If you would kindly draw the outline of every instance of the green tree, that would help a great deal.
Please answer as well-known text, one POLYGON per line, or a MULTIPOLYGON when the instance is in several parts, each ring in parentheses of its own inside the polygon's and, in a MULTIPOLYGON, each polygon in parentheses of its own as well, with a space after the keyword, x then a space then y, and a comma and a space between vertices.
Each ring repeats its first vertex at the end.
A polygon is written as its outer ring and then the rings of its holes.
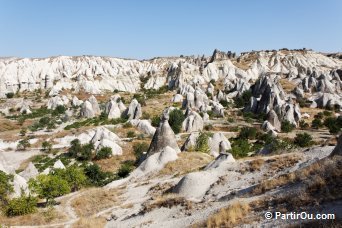
POLYGON ((103 147, 96 153, 95 160, 99 160, 109 158, 112 156, 112 148, 108 147, 103 147))
POLYGON ((55 197, 61 196, 70 192, 71 190, 69 185, 67 181, 61 178, 60 176, 54 175, 48 174, 50 175, 40 175, 35 179, 30 179, 29 183, 29 187, 31 191, 37 194, 39 198, 46 199, 46 204, 48 204, 52 201, 53 202, 55 197))
POLYGON ((92 159, 92 156, 94 148, 94 144, 93 143, 89 143, 82 146, 81 154, 78 157, 79 160, 88 161, 92 159))
POLYGON ((240 158, 245 157, 249 154, 247 153, 250 152, 251 146, 248 142, 248 140, 244 139, 237 139, 233 141, 232 142, 231 147, 232 147, 230 151, 235 158, 240 158))
POLYGON ((6 97, 9 99, 14 97, 14 93, 12 92, 8 92, 10 93, 6 93, 6 97))
POLYGON ((76 139, 72 140, 70 144, 71 144, 71 146, 68 151, 69 156, 72 157, 77 158, 78 154, 81 152, 82 148, 82 146, 79 139, 76 139))
POLYGON ((169 114, 169 121, 168 121, 171 127, 175 134, 176 134, 180 133, 183 121, 184 121, 185 117, 182 111, 178 109, 173 109, 169 114))
POLYGON ((147 151, 149 148, 149 144, 145 143, 147 142, 143 142, 141 143, 136 143, 133 145, 133 149, 135 157, 136 157, 136 161, 139 161, 144 152, 148 152, 147 151))
POLYGON ((322 120, 320 118, 316 118, 312 121, 311 126, 312 128, 317 129, 324 127, 323 126, 322 120))
POLYGON ((88 165, 85 169, 85 174, 88 178, 91 184, 95 185, 96 186, 102 186, 107 184, 113 180, 114 180, 114 176, 111 173, 107 172, 103 172, 100 167, 96 164, 91 164, 93 165, 88 165))
POLYGON ((58 169, 54 170, 54 174, 62 179, 67 181, 71 191, 76 191, 78 190, 87 183, 87 178, 83 170, 75 165, 71 165, 73 166, 70 166, 65 169, 58 169))

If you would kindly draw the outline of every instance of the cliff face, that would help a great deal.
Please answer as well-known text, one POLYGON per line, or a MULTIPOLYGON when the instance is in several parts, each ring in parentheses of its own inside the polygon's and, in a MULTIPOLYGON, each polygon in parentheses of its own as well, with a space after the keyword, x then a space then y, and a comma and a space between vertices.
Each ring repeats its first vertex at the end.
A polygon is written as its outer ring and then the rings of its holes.
MULTIPOLYGON (((317 76, 326 75, 333 69, 341 69, 342 64, 341 60, 310 51, 281 51, 265 52, 267 51, 245 53, 237 58, 233 55, 215 51, 212 57, 192 57, 158 58, 143 61, 104 57, 85 56, 79 57, 72 57, 64 56, 39 59, 0 58, 0 95, 4 97, 5 93, 27 90, 31 91, 39 88, 46 89, 51 89, 50 95, 55 95, 62 89, 84 90, 90 93, 100 93, 105 90, 115 90, 133 92, 138 91, 142 86, 147 89, 153 88, 157 89, 164 85, 180 87, 186 84, 206 84, 211 80, 223 79, 226 88, 234 88, 239 81, 250 83, 256 80, 264 73, 277 73, 286 74, 292 79, 302 79, 315 72, 317 76)), ((342 75, 337 74, 341 80, 342 75)))

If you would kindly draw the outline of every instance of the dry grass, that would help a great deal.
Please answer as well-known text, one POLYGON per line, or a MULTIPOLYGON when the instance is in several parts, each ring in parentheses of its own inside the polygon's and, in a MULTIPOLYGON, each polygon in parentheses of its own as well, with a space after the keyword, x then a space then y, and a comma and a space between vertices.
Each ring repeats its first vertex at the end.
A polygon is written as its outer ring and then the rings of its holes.
POLYGON ((261 167, 263 166, 265 162, 264 159, 256 159, 249 162, 249 166, 250 164, 249 168, 251 172, 258 171, 260 171, 261 167))
POLYGON ((303 107, 299 108, 301 109, 301 113, 304 114, 302 113, 307 113, 311 116, 307 119, 305 119, 305 122, 309 123, 310 125, 311 123, 314 118, 314 117, 317 113, 325 111, 324 109, 315 108, 303 107))
POLYGON ((298 183, 301 184, 303 193, 302 192, 301 197, 295 197, 291 196, 286 198, 285 202, 292 204, 292 206, 297 206, 303 204, 303 201, 307 202, 320 201, 334 200, 342 198, 342 193, 340 190, 342 186, 342 158, 339 156, 335 156, 333 159, 327 158, 314 163, 304 168, 288 174, 281 175, 275 178, 263 181, 252 190, 252 194, 259 195, 276 188, 298 183))
POLYGON ((185 208, 187 210, 191 210, 193 206, 192 202, 187 200, 183 197, 181 197, 175 194, 165 194, 167 195, 160 196, 151 202, 146 203, 143 205, 143 209, 142 212, 144 213, 149 212, 155 209, 163 207, 167 208, 171 208, 177 206, 181 206, 185 208))
POLYGON ((281 85, 285 92, 290 92, 294 89, 296 88, 296 84, 295 84, 287 79, 280 79, 279 81, 281 85))
POLYGON ((102 217, 81 217, 77 222, 72 225, 73 228, 95 228, 93 227, 100 228, 105 227, 106 221, 106 219, 102 217))
POLYGON ((22 216, 8 217, 5 216, 0 214, 0 223, 1 225, 12 226, 23 226, 38 225, 42 225, 54 223, 58 223, 66 221, 67 217, 65 214, 53 208, 46 208, 42 209, 39 209, 37 213, 25 215, 22 216))
POLYGON ((233 203, 233 204, 225 208, 220 209, 217 213, 209 217, 206 223, 207 228, 208 227, 232 227, 236 225, 240 222, 241 222, 244 217, 248 214, 250 210, 250 206, 248 204, 244 203, 233 203))
POLYGON ((110 189, 110 190, 99 188, 94 188, 92 189, 85 190, 85 191, 82 195, 76 198, 72 201, 72 206, 77 214, 77 215, 85 217, 91 216, 103 210, 119 204, 121 201, 119 197, 120 193, 120 191, 116 189, 110 189))
POLYGON ((212 157, 206 154, 198 152, 183 152, 179 154, 179 158, 177 160, 167 163, 163 169, 159 172, 159 175, 183 175, 190 172, 196 171, 208 164, 208 163, 212 161, 212 157))
POLYGON ((298 163, 301 158, 301 156, 297 154, 292 154, 294 153, 282 156, 276 156, 273 158, 267 160, 269 170, 277 172, 277 171, 282 170, 286 168, 292 167, 297 163, 298 163))

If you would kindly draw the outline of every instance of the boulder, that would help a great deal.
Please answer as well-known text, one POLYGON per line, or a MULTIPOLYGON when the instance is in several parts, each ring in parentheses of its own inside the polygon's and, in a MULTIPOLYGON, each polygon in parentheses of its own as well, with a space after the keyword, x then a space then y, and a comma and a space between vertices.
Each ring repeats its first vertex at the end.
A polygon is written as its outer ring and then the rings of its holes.
POLYGON ((236 161, 231 153, 220 153, 218 157, 216 157, 214 161, 210 162, 205 168, 204 170, 206 170, 215 169, 219 167, 223 167, 226 163, 231 163, 236 161))
POLYGON ((80 112, 80 114, 82 117, 91 118, 95 117, 96 115, 94 111, 91 103, 87 100, 88 101, 85 101, 82 105, 80 112))
POLYGON ((74 107, 81 106, 83 103, 83 101, 78 99, 75 95, 72 99, 72 103, 71 101, 72 106, 76 106, 74 107))
POLYGON ((130 123, 134 126, 135 126, 141 131, 144 133, 150 135, 148 136, 153 136, 156 130, 156 128, 152 126, 150 121, 148 120, 130 120, 130 123))
POLYGON ((99 105, 96 98, 95 99, 95 95, 94 97, 93 95, 89 97, 88 100, 91 104, 92 106, 93 112, 94 110, 95 115, 99 115, 101 112, 99 105))
POLYGON ((197 140, 200 134, 199 132, 192 132, 188 137, 181 148, 182 151, 191 151, 195 149, 197 140))
POLYGON ((175 94, 172 99, 171 102, 176 103, 181 103, 183 100, 183 96, 180 94, 175 94))

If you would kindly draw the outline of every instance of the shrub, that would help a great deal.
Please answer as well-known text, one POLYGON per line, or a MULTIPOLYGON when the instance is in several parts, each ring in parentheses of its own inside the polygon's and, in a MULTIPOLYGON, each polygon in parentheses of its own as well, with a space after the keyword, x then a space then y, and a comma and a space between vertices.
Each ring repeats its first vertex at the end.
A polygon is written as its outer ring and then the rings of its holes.
POLYGON ((127 177, 131 171, 135 168, 134 166, 134 162, 130 161, 125 161, 121 166, 118 171, 117 175, 119 176, 117 177, 123 178, 127 177))
POLYGON ((7 202, 9 194, 12 193, 14 189, 13 190, 13 186, 11 183, 13 180, 13 175, 6 174, 6 173, 0 170, 0 205, 7 202))
POLYGON ((243 139, 255 139, 255 138, 257 134, 257 132, 255 128, 251 127, 243 127, 240 131, 238 138, 243 139))
POLYGON ((185 117, 182 111, 178 109, 173 109, 169 114, 169 123, 171 127, 175 134, 176 134, 180 133, 182 125, 183 120, 184 122, 185 117))
POLYGON ((232 141, 232 143, 230 153, 236 158, 240 158, 245 157, 249 154, 247 153, 250 152, 251 146, 248 142, 248 140, 244 139, 236 139, 232 141))
POLYGON ((42 143, 42 150, 46 152, 51 152, 52 148, 52 143, 45 141, 42 143))
POLYGON ((8 92, 10 93, 6 93, 6 97, 9 99, 14 97, 15 94, 12 92, 8 92))
POLYGON ((302 120, 300 121, 299 122, 299 127, 302 129, 308 129, 309 128, 309 124, 307 123, 303 120, 302 120))
POLYGON ((53 113, 51 114, 56 116, 57 115, 64 114, 66 110, 66 107, 62 105, 58 105, 52 112, 53 113))
POLYGON ((71 141, 71 146, 68 151, 68 155, 79 160, 88 161, 86 160, 91 160, 92 156, 92 153, 94 149, 94 144, 90 143, 83 145, 81 145, 79 139, 75 139, 71 141))
POLYGON ((127 133, 127 137, 130 138, 132 138, 136 136, 135 132, 133 131, 128 131, 127 133))
POLYGON ((151 121, 151 125, 155 127, 158 127, 160 123, 161 120, 159 116, 155 116, 153 117, 152 117, 151 121))
POLYGON ((103 147, 96 153, 95 160, 97 160, 106 159, 111 157, 112 155, 112 148, 108 147, 103 147))
POLYGON ((87 178, 83 170, 75 165, 71 165, 73 166, 70 166, 65 169, 58 169, 54 170, 54 174, 62 179, 67 181, 71 191, 76 191, 86 184, 87 180, 87 178))
POLYGON ((136 161, 140 161, 139 160, 143 154, 143 152, 147 152, 147 151, 149 148, 149 144, 145 143, 147 142, 143 142, 141 143, 136 143, 133 145, 133 149, 135 157, 136 157, 136 161))
POLYGON ((235 106, 238 108, 244 107, 246 105, 250 102, 250 98, 252 97, 252 92, 249 90, 244 91, 240 96, 234 98, 235 106))
POLYGON ((31 196, 32 195, 27 196, 22 193, 22 194, 20 197, 11 199, 6 207, 5 212, 7 216, 16 216, 34 213, 37 209, 38 198, 31 196))
POLYGON ((25 136, 27 132, 27 129, 26 128, 22 128, 20 131, 20 135, 23 136, 25 136))
POLYGON ((210 151, 209 142, 209 135, 206 133, 202 132, 199 136, 196 142, 196 148, 195 146, 196 151, 199 151, 204 153, 208 153, 210 151))
POLYGON ((214 129, 212 128, 214 128, 212 124, 209 124, 207 125, 203 128, 207 131, 210 131, 214 129))
POLYGON ((123 128, 131 128, 133 125, 132 126, 131 122, 127 122, 123 124, 123 128))
POLYGON ((321 120, 322 119, 316 118, 312 121, 311 126, 312 128, 317 129, 324 127, 323 126, 323 124, 321 120))
POLYGON ((92 156, 92 152, 94 149, 94 144, 90 143, 83 145, 79 156, 78 157, 79 160, 87 161, 91 160, 92 156))
POLYGON ((30 144, 28 140, 28 139, 23 139, 19 141, 17 145, 17 149, 20 150, 26 150, 29 146, 30 148, 30 144))
POLYGON ((331 117, 329 117, 324 120, 324 126, 325 126, 330 130, 328 131, 332 134, 337 134, 340 130, 341 132, 342 124, 342 119, 341 117, 337 118, 331 117))
POLYGON ((85 171, 85 175, 88 177, 89 181, 92 185, 99 186, 103 186, 109 183, 114 180, 114 176, 109 172, 103 172, 100 167, 96 164, 92 164, 87 166, 84 171, 85 171))
POLYGON ((295 125, 291 123, 287 120, 283 121, 282 120, 281 127, 281 131, 287 133, 292 132, 295 127, 295 125))
POLYGON ((71 190, 67 181, 61 178, 60 176, 54 175, 48 174, 50 175, 40 175, 35 179, 30 179, 29 183, 29 187, 31 191, 37 194, 39 198, 46 199, 46 203, 49 204, 49 201, 53 201, 55 197, 61 196, 70 192, 71 190))
POLYGON ((298 133, 300 134, 296 134, 296 136, 294 140, 294 144, 299 146, 302 147, 307 147, 313 144, 312 137, 312 136, 306 133, 298 133))

